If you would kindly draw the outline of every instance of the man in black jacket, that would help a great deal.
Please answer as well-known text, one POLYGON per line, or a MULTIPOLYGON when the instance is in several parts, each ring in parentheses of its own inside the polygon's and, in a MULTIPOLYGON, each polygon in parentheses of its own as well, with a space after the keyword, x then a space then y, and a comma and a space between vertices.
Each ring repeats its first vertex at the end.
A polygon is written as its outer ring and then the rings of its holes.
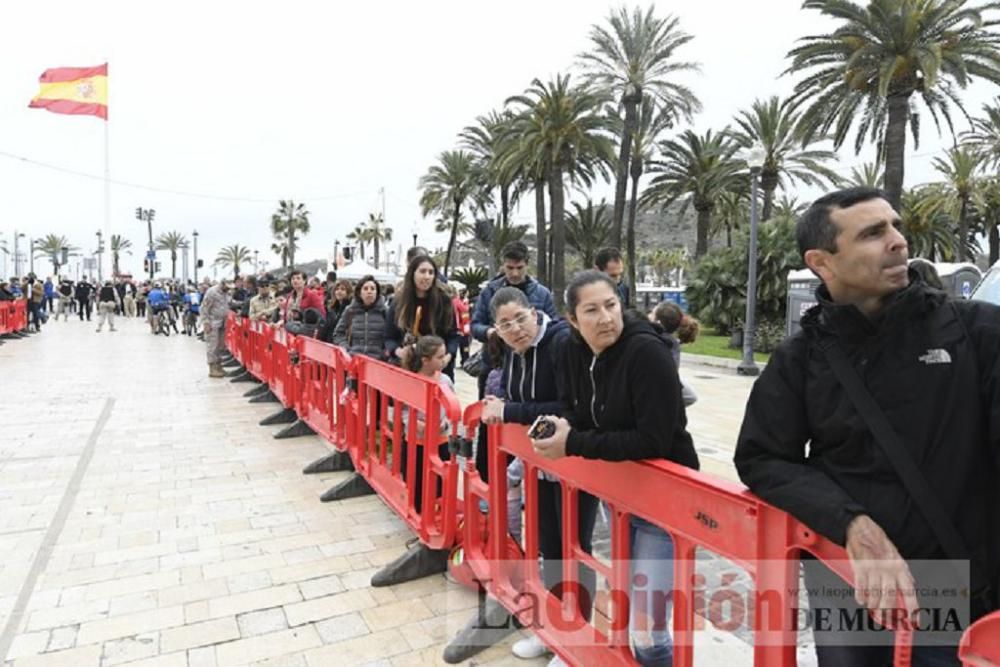
POLYGON ((85 316, 87 321, 91 321, 92 306, 91 298, 94 288, 88 281, 85 277, 77 283, 75 289, 75 297, 78 304, 78 308, 80 320, 83 321, 85 316))
MULTIPOLYGON (((798 222, 796 233, 805 264, 822 279, 815 306, 802 319, 802 331, 785 341, 774 354, 751 393, 734 457, 740 476, 752 491, 846 548, 856 585, 854 599, 877 618, 895 608, 901 598, 908 612, 935 605, 913 591, 927 582, 915 561, 939 561, 947 557, 933 527, 918 509, 900 476, 832 371, 828 350, 839 345, 936 495, 972 555, 970 610, 973 619, 990 609, 989 588, 996 580, 1000 562, 991 539, 997 528, 996 474, 1000 450, 1000 308, 979 302, 951 302, 944 293, 929 288, 907 267, 908 245, 899 230, 900 218, 880 190, 853 187, 816 200, 798 222)), ((881 645, 859 645, 872 639, 842 631, 816 635, 819 666, 859 666, 891 664, 892 633, 882 632, 881 645)), ((957 664, 953 634, 940 646, 915 646, 913 665, 957 664)), ((807 561, 806 582, 814 608, 830 603, 817 592, 832 579, 823 567, 807 561)), ((918 643, 932 643, 932 633, 918 633, 918 643)))

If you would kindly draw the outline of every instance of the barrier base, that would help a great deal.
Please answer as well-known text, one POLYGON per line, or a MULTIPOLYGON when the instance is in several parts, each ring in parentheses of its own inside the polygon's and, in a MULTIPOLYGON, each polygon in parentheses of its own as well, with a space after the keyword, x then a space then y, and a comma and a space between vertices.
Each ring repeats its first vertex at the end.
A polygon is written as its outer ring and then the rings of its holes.
POLYGON ((273 435, 274 439, 284 439, 309 435, 314 435, 315 431, 307 424, 301 420, 296 420, 296 421, 273 435))
POLYGON ((521 625, 509 611, 493 598, 488 597, 481 601, 477 612, 459 633, 445 648, 442 657, 447 664, 456 664, 466 661, 484 650, 498 643, 519 629, 521 625))
POLYGON ((297 415, 293 409, 289 408, 283 408, 282 410, 265 418, 259 422, 259 426, 265 426, 279 424, 290 424, 298 420, 297 415))
POLYGON ((243 394, 243 397, 247 398, 251 398, 269 391, 269 387, 260 383, 259 385, 250 389, 243 394))
POLYGON ((353 463, 350 456, 347 452, 336 451, 329 455, 316 460, 306 466, 303 470, 303 474, 310 474, 345 471, 352 472, 355 470, 353 463))
POLYGON ((247 372, 245 368, 241 366, 229 367, 223 366, 223 370, 227 372, 227 377, 233 378, 243 374, 247 372))
POLYGON ((235 367, 242 366, 238 360, 234 358, 229 359, 222 362, 223 367, 227 368, 231 368, 235 367))
POLYGON ((374 574, 370 582, 372 587, 381 587, 393 585, 425 577, 430 575, 444 573, 447 569, 449 550, 445 549, 434 550, 421 543, 414 548, 409 550, 374 574))
POLYGON ((229 382, 234 383, 250 382, 259 383, 259 380, 252 375, 249 371, 244 370, 237 375, 233 376, 229 382))
POLYGON ((267 390, 254 396, 249 402, 252 403, 276 403, 280 402, 279 398, 268 388, 267 390))
POLYGON ((322 502, 327 502, 375 494, 374 490, 360 474, 354 473, 349 477, 328 490, 319 497, 322 502))
POLYGON ((227 350, 221 353, 220 352, 220 357, 223 362, 226 362, 231 360, 234 359, 232 353, 227 350))

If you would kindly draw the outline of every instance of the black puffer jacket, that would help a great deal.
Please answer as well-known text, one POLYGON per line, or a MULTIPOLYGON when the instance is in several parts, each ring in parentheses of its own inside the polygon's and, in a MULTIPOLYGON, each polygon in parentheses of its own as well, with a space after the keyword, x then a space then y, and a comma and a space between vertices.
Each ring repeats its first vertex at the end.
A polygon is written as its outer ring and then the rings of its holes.
POLYGON ((817 290, 818 305, 809 310, 802 321, 803 330, 784 342, 775 352, 751 392, 734 459, 741 477, 754 493, 785 510, 833 541, 844 544, 848 524, 858 514, 867 514, 882 527, 905 558, 936 558, 943 555, 931 530, 832 371, 823 350, 832 338, 837 340, 957 526, 971 551, 996 572, 997 554, 988 555, 987 544, 997 525, 997 463, 1000 456, 1000 308, 979 302, 952 302, 941 292, 925 286, 911 270, 911 285, 890 298, 874 322, 854 307, 834 304, 824 286, 817 290))
POLYGON ((665 458, 694 469, 700 467, 690 434, 686 430, 686 414, 682 402, 680 381, 670 352, 670 342, 661 336, 647 320, 626 314, 623 332, 615 343, 596 357, 579 336, 572 336, 564 346, 565 360, 562 370, 563 383, 561 388, 568 411, 566 415, 573 427, 567 441, 566 454, 613 461, 665 458))
POLYGON ((371 306, 365 306, 357 297, 344 311, 337 322, 332 341, 335 345, 343 346, 350 354, 359 354, 380 359, 385 359, 385 334, 387 309, 383 299, 380 295, 371 306))

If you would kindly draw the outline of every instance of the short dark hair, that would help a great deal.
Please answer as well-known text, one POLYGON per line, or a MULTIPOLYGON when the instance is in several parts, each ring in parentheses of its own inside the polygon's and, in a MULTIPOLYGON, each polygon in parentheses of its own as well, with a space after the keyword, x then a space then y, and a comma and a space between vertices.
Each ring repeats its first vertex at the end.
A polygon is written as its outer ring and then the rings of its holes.
POLYGON ((425 248, 421 246, 413 246, 407 250, 406 257, 407 266, 415 258, 419 256, 429 256, 430 252, 425 248))
POLYGON ((528 262, 529 252, 527 247, 522 241, 511 241, 503 246, 501 254, 501 258, 505 260, 528 262))
POLYGON ((332 282, 337 280, 337 275, 336 271, 328 271, 326 275, 326 279, 328 282, 332 282))
POLYGON ((860 203, 879 198, 889 201, 886 193, 881 189, 865 186, 858 186, 832 192, 814 201, 798 220, 796 226, 796 238, 803 261, 806 251, 814 249, 821 249, 831 253, 837 253, 836 239, 839 231, 831 219, 831 212, 835 209, 845 209, 860 203))
POLYGON ((524 292, 524 291, 516 287, 507 286, 499 289, 493 296, 489 304, 491 313, 494 320, 496 320, 498 310, 503 306, 508 304, 513 303, 520 307, 529 309, 533 307, 524 292))
POLYGON ((289 281, 290 280, 297 275, 302 277, 304 281, 305 279, 306 281, 306 275, 304 271, 299 270, 295 270, 291 272, 290 272, 288 276, 289 281))
POLYGON ((609 263, 613 261, 622 262, 622 256, 620 250, 616 247, 606 247, 599 250, 595 257, 595 264, 598 270, 604 271, 609 263))

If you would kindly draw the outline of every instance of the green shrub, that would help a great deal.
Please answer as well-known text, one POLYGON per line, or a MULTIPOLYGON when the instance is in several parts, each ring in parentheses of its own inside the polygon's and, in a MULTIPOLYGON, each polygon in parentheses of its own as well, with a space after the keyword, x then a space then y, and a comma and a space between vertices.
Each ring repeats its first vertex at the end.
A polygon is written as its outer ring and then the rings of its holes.
MULTIPOLYGON (((714 328, 722 335, 728 335, 742 324, 746 308, 747 258, 749 241, 748 230, 740 230, 734 238, 733 247, 716 250, 705 255, 698 263, 689 277, 686 293, 691 312, 703 323, 714 328)), ((759 226, 758 235, 757 294, 757 321, 781 323, 781 333, 778 342, 783 337, 787 290, 787 272, 802 267, 794 235, 794 219, 789 216, 771 220, 759 226)))

